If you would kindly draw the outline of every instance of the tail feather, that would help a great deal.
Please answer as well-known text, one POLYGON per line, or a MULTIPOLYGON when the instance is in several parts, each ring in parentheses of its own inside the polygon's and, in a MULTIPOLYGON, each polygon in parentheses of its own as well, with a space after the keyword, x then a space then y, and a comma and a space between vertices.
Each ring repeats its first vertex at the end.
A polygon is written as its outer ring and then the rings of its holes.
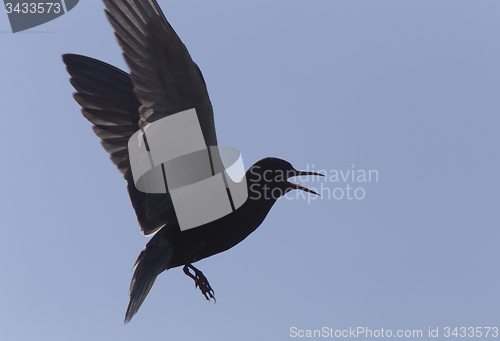
POLYGON ((129 293, 130 298, 125 317, 124 323, 128 323, 137 312, 154 284, 158 276, 165 268, 173 252, 173 246, 161 238, 160 234, 158 232, 149 242, 139 255, 134 265, 135 271, 131 283, 129 293))

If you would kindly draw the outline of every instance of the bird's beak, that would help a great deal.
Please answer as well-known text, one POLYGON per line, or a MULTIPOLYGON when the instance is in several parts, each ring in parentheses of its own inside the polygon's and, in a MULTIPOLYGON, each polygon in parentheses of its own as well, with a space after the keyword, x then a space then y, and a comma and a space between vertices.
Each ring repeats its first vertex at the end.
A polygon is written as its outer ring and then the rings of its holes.
MULTIPOLYGON (((290 175, 290 177, 307 176, 324 176, 324 174, 317 173, 313 172, 301 171, 296 171, 290 175)), ((299 189, 309 193, 311 193, 319 196, 321 194, 319 194, 312 190, 302 186, 301 185, 292 183, 288 181, 289 184, 295 189, 299 189)))

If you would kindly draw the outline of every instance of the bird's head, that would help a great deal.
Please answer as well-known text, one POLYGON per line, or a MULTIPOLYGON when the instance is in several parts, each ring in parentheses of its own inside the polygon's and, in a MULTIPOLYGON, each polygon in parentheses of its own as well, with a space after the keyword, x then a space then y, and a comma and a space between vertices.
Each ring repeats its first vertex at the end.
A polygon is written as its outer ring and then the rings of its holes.
POLYGON ((287 161, 277 158, 268 157, 260 160, 250 167, 246 174, 246 179, 249 192, 249 199, 259 199, 263 197, 270 200, 272 199, 276 200, 290 191, 294 189, 299 189, 314 194, 319 195, 319 194, 301 185, 293 183, 287 180, 292 177, 313 175, 324 176, 323 174, 305 171, 298 171, 287 161))

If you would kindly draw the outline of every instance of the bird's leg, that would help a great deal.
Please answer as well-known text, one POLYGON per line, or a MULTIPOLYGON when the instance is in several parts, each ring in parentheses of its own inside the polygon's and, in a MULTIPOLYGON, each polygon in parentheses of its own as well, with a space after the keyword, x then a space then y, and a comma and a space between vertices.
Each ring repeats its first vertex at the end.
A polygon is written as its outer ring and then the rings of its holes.
POLYGON ((214 303, 216 301, 214 296, 214 292, 209 283, 207 279, 200 270, 199 270, 190 264, 186 264, 183 269, 184 273, 190 277, 195 281, 195 287, 199 287, 202 293, 208 301, 210 298, 214 299, 214 303), (188 270, 191 269, 194 271, 194 275, 188 270))

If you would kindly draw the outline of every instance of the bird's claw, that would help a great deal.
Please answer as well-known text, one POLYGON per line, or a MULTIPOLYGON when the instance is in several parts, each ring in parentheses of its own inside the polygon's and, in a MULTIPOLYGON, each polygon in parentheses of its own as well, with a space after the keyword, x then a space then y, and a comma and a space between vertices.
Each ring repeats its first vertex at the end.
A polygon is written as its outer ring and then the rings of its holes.
POLYGON ((210 301, 210 298, 214 299, 215 302, 214 292, 205 276, 200 272, 200 274, 196 274, 195 285, 195 287, 199 287, 200 290, 207 300, 210 301))
POLYGON ((192 278, 194 280, 195 284, 195 288, 199 287, 198 288, 209 302, 211 297, 216 303, 215 295, 214 297, 214 291, 211 287, 207 279, 202 272, 191 265, 186 265, 183 270, 184 270, 185 274, 192 278), (194 276, 189 270, 189 268, 193 269, 194 272, 194 276))

